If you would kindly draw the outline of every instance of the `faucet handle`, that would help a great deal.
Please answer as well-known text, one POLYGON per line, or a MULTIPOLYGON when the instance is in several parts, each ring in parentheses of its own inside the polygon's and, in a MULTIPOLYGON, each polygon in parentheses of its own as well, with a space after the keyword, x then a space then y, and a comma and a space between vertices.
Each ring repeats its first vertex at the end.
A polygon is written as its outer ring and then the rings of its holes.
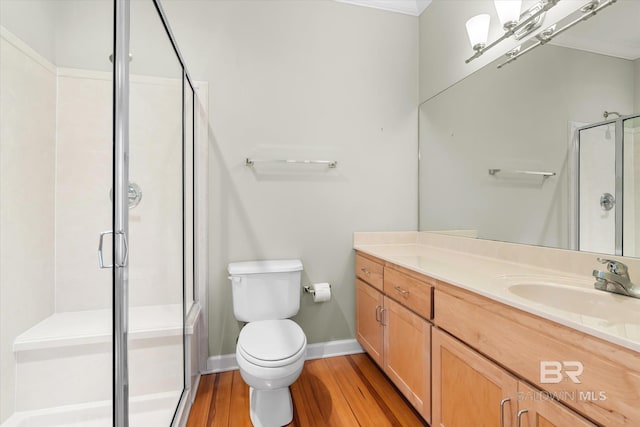
POLYGON ((597 261, 607 266, 607 270, 612 273, 618 275, 623 275, 627 274, 628 270, 627 265, 617 260, 601 258, 597 258, 597 261))

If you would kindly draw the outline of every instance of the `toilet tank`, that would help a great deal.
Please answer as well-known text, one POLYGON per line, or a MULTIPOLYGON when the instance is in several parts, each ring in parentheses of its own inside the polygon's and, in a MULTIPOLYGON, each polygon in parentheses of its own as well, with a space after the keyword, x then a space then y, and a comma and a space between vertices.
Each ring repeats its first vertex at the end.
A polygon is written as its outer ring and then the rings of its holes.
POLYGON ((262 320, 283 319, 292 317, 298 312, 300 303, 301 274, 303 267, 301 260, 267 260, 263 261, 236 262, 228 264, 228 271, 231 282, 234 314, 237 320, 247 322, 262 320))

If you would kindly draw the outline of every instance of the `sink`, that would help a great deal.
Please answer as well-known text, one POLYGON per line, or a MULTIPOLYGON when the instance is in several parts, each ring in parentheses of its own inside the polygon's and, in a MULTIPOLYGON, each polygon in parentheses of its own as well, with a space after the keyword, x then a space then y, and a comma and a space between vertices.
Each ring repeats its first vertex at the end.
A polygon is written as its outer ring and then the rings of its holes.
POLYGON ((629 301, 627 297, 592 289, 553 283, 549 280, 534 280, 528 283, 516 283, 507 287, 508 291, 514 295, 532 302, 575 314, 588 316, 609 321, 621 321, 625 323, 638 323, 640 319, 640 312, 634 307, 622 306, 621 303, 629 301))

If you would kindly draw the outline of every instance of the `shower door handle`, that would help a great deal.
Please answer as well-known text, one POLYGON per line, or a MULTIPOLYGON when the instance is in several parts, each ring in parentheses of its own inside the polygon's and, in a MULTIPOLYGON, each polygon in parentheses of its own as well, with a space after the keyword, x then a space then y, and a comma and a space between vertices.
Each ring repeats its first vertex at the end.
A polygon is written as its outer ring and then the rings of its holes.
MULTIPOLYGON (((105 235, 114 234, 113 231, 109 230, 100 233, 98 249, 98 255, 99 267, 102 269, 114 268, 114 264, 108 265, 104 265, 103 250, 103 243, 105 235)), ((126 234, 123 232, 116 232, 115 235, 121 235, 123 240, 124 250, 123 258, 122 263, 118 264, 117 262, 115 265, 117 267, 126 267, 128 260, 128 244, 126 234)))

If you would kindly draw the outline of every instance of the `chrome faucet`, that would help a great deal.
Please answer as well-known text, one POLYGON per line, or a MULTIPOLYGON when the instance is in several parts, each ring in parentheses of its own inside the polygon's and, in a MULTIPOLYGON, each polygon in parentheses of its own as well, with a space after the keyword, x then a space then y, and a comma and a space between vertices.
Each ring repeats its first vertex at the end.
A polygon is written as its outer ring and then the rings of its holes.
POLYGON ((606 265, 606 271, 593 270, 592 274, 596 279, 594 285, 595 289, 611 292, 636 298, 640 298, 640 287, 635 285, 631 282, 627 267, 624 263, 614 260, 597 258, 597 261, 606 265))

